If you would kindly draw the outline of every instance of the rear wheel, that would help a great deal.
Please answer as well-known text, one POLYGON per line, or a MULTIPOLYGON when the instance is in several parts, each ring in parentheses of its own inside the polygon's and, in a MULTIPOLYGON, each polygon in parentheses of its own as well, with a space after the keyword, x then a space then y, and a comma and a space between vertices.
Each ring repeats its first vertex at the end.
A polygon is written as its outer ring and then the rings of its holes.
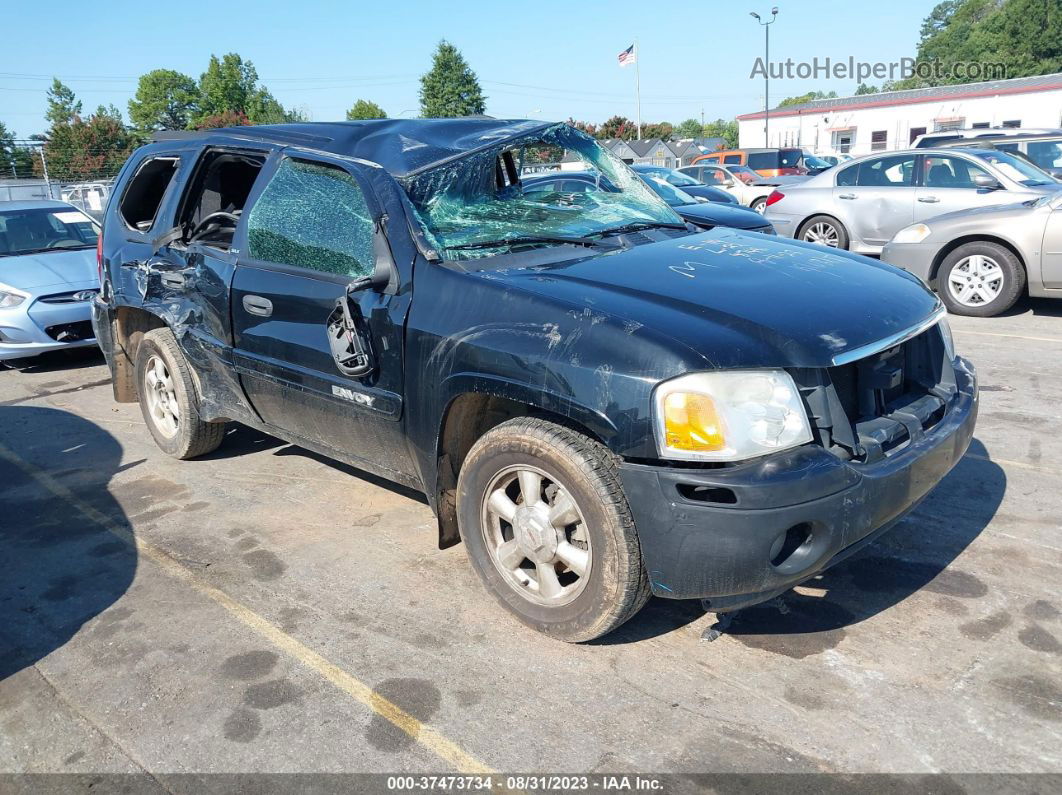
POLYGON ((848 249, 849 237, 843 225, 831 216, 820 215, 810 218, 801 228, 797 238, 804 241, 829 247, 848 249))
POLYGON ((750 209, 762 214, 765 212, 766 206, 766 198, 764 195, 753 200, 750 205, 750 209))
POLYGON ((998 314, 1013 306, 1025 289, 1026 275, 1022 264, 1010 250, 998 244, 987 242, 974 242, 960 246, 950 253, 941 264, 937 285, 939 294, 949 311, 955 314, 986 317, 998 314))
POLYGON ((146 424, 157 444, 164 452, 178 459, 189 459, 211 452, 219 446, 223 438, 225 427, 224 423, 210 423, 200 420, 198 412, 198 397, 189 367, 170 330, 165 328, 150 331, 144 335, 137 350, 136 363, 136 375, 139 401, 146 424))
POLYGON ((457 503, 460 531, 474 569, 493 596, 522 622, 550 636, 572 643, 601 637, 629 619, 645 604, 650 594, 633 520, 620 484, 615 457, 604 446, 570 429, 539 419, 519 418, 494 427, 478 440, 463 463, 459 478, 457 503))

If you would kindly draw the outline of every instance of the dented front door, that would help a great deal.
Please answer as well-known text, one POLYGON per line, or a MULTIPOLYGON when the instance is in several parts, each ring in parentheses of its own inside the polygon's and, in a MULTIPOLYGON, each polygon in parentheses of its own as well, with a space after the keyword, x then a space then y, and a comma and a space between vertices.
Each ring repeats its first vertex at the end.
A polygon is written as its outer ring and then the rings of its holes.
POLYGON ((368 470, 400 480, 412 470, 402 431, 402 333, 409 296, 366 290, 351 296, 372 350, 372 370, 358 379, 339 372, 331 351, 326 325, 350 282, 372 271, 374 236, 381 212, 365 179, 359 179, 359 166, 341 160, 285 155, 272 162, 244 214, 237 236, 238 262, 233 280, 231 305, 236 366, 250 400, 265 423, 339 454, 368 470))

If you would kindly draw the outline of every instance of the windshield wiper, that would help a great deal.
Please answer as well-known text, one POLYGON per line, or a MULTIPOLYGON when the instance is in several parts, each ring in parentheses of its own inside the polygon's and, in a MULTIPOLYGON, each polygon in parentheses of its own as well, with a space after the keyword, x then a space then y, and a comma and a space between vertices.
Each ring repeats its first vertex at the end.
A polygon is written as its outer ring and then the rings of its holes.
POLYGON ((519 245, 544 243, 577 245, 588 247, 594 247, 599 245, 598 241, 583 237, 539 236, 519 236, 447 246, 445 250, 463 250, 502 247, 511 247, 519 245))
POLYGON ((640 221, 604 230, 594 233, 602 236, 625 233, 654 228, 662 228, 686 230, 687 228, 685 224, 679 224, 664 222, 658 222, 640 221))

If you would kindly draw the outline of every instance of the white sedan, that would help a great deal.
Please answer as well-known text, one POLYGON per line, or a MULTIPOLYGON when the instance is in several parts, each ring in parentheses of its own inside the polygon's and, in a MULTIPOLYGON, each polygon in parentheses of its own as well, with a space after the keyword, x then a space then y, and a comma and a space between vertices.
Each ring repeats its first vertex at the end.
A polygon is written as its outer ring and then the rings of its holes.
POLYGON ((766 204, 766 199, 784 178, 765 178, 746 166, 740 165, 720 165, 704 163, 683 167, 678 170, 704 184, 721 188, 735 197, 739 203, 763 214, 766 204))

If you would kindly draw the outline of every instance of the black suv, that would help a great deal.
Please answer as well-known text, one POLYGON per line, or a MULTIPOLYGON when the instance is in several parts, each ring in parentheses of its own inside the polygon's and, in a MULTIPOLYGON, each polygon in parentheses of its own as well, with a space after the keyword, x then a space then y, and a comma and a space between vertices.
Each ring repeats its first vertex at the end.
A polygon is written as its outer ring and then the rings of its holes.
POLYGON ((968 362, 955 356, 941 304, 914 276, 853 254, 721 227, 706 232, 687 225, 628 168, 591 138, 566 125, 478 118, 280 125, 216 130, 159 140, 136 151, 118 177, 100 244, 101 293, 93 304, 93 324, 113 374, 116 400, 139 401, 148 428, 162 450, 181 459, 206 454, 221 444, 223 422, 236 421, 422 491, 438 515, 440 547, 465 541, 472 564, 497 600, 530 626, 567 641, 594 639, 629 619, 650 596, 704 599, 716 613, 767 600, 822 570, 875 537, 922 498, 965 453, 978 407, 975 376, 968 362), (521 175, 532 163, 560 161, 603 174, 614 191, 523 191, 521 175))

